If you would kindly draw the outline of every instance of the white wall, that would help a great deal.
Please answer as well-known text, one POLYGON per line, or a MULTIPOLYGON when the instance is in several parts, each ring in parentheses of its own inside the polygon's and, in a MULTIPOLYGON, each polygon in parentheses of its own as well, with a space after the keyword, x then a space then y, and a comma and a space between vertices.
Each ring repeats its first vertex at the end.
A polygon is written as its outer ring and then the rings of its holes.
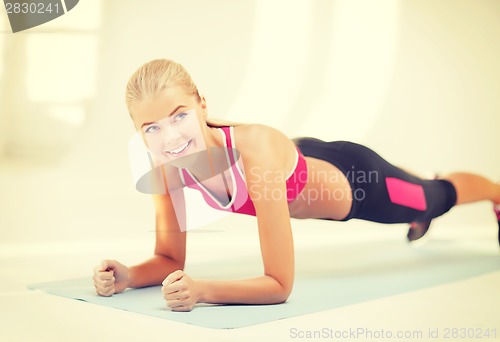
MULTIPOLYGON (((6 123, 5 119, 6 115, 5 110, 1 110, 0 113, 0 159, 2 155, 3 156, 6 137, 6 123)), ((4 63, 0 63, 0 103, 5 103, 5 94, 4 96, 5 88, 5 80, 4 82, 5 74, 5 68, 4 63)), ((5 35, 0 33, 0 59, 3 61, 6 55, 5 44, 5 35)), ((6 20, 7 14, 3 12, 0 16, 0 30, 4 31, 7 30, 8 24, 6 20)))
MULTIPOLYGON (((134 190, 128 165, 127 142, 133 131, 124 102, 124 88, 129 75, 141 64, 151 59, 164 57, 177 60, 186 66, 207 98, 210 115, 237 121, 266 123, 275 126, 291 136, 306 135, 331 140, 347 139, 367 144, 395 163, 421 172, 459 169, 478 172, 491 177, 500 177, 500 161, 495 153, 499 146, 500 102, 497 95, 500 89, 500 19, 500 2, 463 0, 419 1, 281 1, 275 0, 245 1, 215 0, 161 1, 107 0, 100 3, 99 13, 85 10, 87 1, 81 1, 63 20, 99 16, 99 24, 89 29, 97 36, 97 60, 73 66, 96 75, 85 122, 72 134, 61 135, 49 125, 42 131, 25 117, 33 110, 18 93, 15 102, 1 105, 2 113, 23 115, 23 140, 11 128, 6 139, 23 147, 23 160, 13 151, 11 157, 0 162, 0 226, 3 241, 35 241, 132 235, 153 230, 153 212, 150 198, 134 190), (54 148, 52 158, 37 159, 37 145, 32 142, 54 141, 54 134, 65 150, 54 148), (30 131, 38 138, 30 142, 30 131), (20 113, 18 108, 31 108, 20 113)), ((450 222, 491 220, 482 207, 451 215, 450 222)), ((18 65, 9 60, 4 67, 24 71, 24 56, 17 56, 18 65)), ((18 77, 14 89, 24 89, 23 77, 18 77)), ((14 41, 16 35, 6 35, 6 41, 14 41)))

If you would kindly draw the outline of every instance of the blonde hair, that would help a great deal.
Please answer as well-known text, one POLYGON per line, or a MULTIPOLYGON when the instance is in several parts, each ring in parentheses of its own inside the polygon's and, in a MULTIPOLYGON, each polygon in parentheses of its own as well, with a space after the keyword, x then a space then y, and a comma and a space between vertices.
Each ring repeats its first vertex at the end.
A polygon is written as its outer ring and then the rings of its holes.
MULTIPOLYGON (((188 94, 195 96, 196 100, 200 103, 201 97, 197 88, 190 75, 182 65, 171 60, 165 59, 156 59, 144 64, 131 75, 126 87, 126 103, 130 114, 132 117, 132 112, 131 108, 134 102, 135 102, 158 95, 162 90, 168 87, 177 85, 185 88, 188 94)), ((225 120, 207 118, 207 125, 212 127, 231 126, 243 125, 242 124, 225 120)))

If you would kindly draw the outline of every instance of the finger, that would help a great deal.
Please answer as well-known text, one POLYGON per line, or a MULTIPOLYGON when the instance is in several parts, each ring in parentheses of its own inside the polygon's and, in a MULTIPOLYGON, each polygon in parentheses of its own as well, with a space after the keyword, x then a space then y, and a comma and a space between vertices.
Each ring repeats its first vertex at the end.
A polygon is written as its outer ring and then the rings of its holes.
POLYGON ((105 291, 102 289, 98 287, 96 287, 96 293, 100 296, 106 296, 106 292, 108 291, 105 291))
POLYGON ((172 283, 168 283, 165 279, 164 283, 165 283, 163 287, 169 292, 174 292, 179 290, 182 291, 189 289, 187 288, 189 287, 185 277, 183 277, 178 280, 177 280, 172 283))
POLYGON ((103 297, 104 296, 108 297, 113 295, 114 293, 114 286, 110 288, 105 290, 101 290, 100 293, 103 297))
POLYGON ((181 280, 165 286, 163 286, 162 289, 163 294, 168 295, 166 294, 171 294, 181 292, 183 292, 187 290, 187 285, 181 280))
POLYGON ((171 296, 169 298, 176 298, 176 295, 178 298, 178 290, 172 289, 170 287, 166 286, 165 285, 162 289, 162 293, 164 298, 167 299, 167 295, 168 296, 171 296))
POLYGON ((111 288, 114 287, 114 283, 109 283, 95 282, 94 285, 95 288, 100 291, 107 291, 111 288))
POLYGON ((94 284, 95 287, 98 288, 102 289, 110 286, 110 284, 106 283, 106 284, 100 281, 95 281, 94 284))
POLYGON ((190 298, 190 297, 189 293, 179 291, 179 292, 164 294, 163 297, 166 300, 186 300, 190 298))
POLYGON ((174 298, 174 299, 179 297, 178 292, 179 291, 170 292, 166 292, 169 291, 165 289, 165 290, 162 291, 163 296, 165 299, 170 298, 174 298))
POLYGON ((188 303, 182 300, 170 300, 166 301, 168 307, 172 309, 181 307, 187 305, 188 303))
POLYGON ((99 271, 111 271, 116 269, 117 263, 115 260, 102 260, 99 266, 99 271))
POLYGON ((109 287, 110 285, 114 285, 115 281, 115 279, 116 278, 112 277, 109 279, 102 279, 97 276, 94 276, 93 281, 94 279, 94 284, 100 286, 105 287, 109 287))
POLYGON ((105 271, 107 270, 109 266, 108 265, 108 260, 105 260, 101 261, 101 262, 98 267, 98 271, 105 271))
POLYGON ((94 286, 96 286, 97 287, 102 285, 102 283, 101 279, 97 278, 99 277, 94 276, 93 278, 94 286))
POLYGON ((112 295, 114 292, 114 286, 110 286, 112 287, 96 287, 96 291, 99 295, 106 296, 112 295))
POLYGON ((109 288, 113 286, 114 286, 114 282, 112 281, 106 281, 104 282, 100 285, 104 288, 109 288))
POLYGON ((162 288, 162 293, 165 294, 174 293, 178 291, 179 289, 175 282, 174 284, 166 285, 165 284, 162 288))
POLYGON ((184 276, 184 272, 181 270, 177 270, 168 275, 162 283, 165 287, 166 286, 175 282, 179 280, 184 276))
POLYGON ((115 278, 113 277, 109 279, 101 279, 102 284, 105 286, 111 285, 115 283, 115 278))
POLYGON ((101 285, 106 285, 110 283, 114 283, 115 282, 115 278, 112 276, 111 278, 107 278, 103 279, 98 275, 94 275, 93 279, 94 283, 94 284, 101 285))
POLYGON ((163 297, 165 301, 169 302, 174 301, 172 302, 186 303, 190 302, 190 297, 188 296, 176 296, 176 294, 172 294, 174 295, 168 295, 163 297))
POLYGON ((181 296, 176 292, 177 293, 171 293, 167 294, 165 293, 163 294, 163 298, 167 301, 176 300, 180 300, 181 296))
POLYGON ((103 285, 102 288, 104 292, 107 292, 113 289, 114 289, 114 283, 110 283, 112 284, 103 285))
POLYGON ((112 271, 108 272, 101 271, 96 274, 95 275, 97 279, 104 280, 110 280, 114 278, 114 273, 112 271))
POLYGON ((188 305, 181 305, 183 306, 178 306, 173 308, 169 308, 173 311, 180 312, 188 312, 192 310, 192 306, 188 305))

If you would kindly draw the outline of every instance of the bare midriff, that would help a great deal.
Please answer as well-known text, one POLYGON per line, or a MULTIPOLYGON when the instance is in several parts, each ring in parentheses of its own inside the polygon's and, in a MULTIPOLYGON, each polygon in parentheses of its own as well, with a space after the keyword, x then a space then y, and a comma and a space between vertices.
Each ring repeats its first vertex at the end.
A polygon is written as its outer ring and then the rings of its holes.
POLYGON ((346 177, 338 168, 326 161, 311 157, 305 157, 307 165, 307 182, 304 188, 296 199, 289 203, 290 217, 301 219, 310 218, 322 218, 336 220, 340 220, 344 218, 349 214, 352 204, 352 196, 351 187, 346 177))

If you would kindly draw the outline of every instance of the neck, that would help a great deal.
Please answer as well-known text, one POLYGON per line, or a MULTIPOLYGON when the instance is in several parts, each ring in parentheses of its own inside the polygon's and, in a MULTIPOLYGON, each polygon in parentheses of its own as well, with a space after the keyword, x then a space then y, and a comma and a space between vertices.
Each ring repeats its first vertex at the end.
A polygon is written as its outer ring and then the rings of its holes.
POLYGON ((220 147, 224 146, 224 142, 223 142, 220 134, 218 128, 214 127, 207 126, 206 132, 207 132, 206 140, 207 150, 211 150, 209 149, 215 147, 220 147))
POLYGON ((189 167, 187 167, 191 173, 195 176, 198 181, 202 181, 212 177, 218 174, 223 174, 224 171, 228 169, 225 149, 223 148, 225 144, 217 127, 211 127, 207 126, 205 130, 205 135, 206 153, 198 153, 195 159, 191 161, 189 167))

